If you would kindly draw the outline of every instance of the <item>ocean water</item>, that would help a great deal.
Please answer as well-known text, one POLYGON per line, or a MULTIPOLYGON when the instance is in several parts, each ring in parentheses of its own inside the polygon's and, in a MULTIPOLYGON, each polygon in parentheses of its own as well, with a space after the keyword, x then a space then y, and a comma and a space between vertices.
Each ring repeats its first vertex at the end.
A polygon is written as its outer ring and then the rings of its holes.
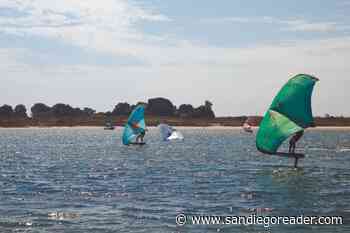
POLYGON ((0 232, 65 232, 69 233, 104 232, 182 232, 241 232, 245 233, 272 232, 286 233, 321 232, 350 232, 350 158, 350 130, 308 130, 299 145, 299 149, 306 154, 306 158, 300 161, 298 170, 291 169, 294 160, 263 155, 256 151, 254 135, 243 133, 240 129, 224 128, 185 128, 181 130, 185 137, 183 142, 161 142, 158 130, 152 127, 146 136, 147 146, 121 146, 121 128, 111 131, 100 128, 31 128, 29 129, 0 129, 0 232), (176 225, 175 216, 181 213, 188 215, 223 215, 234 216, 255 214, 265 216, 343 216, 343 225, 273 225, 266 229, 263 225, 176 225))

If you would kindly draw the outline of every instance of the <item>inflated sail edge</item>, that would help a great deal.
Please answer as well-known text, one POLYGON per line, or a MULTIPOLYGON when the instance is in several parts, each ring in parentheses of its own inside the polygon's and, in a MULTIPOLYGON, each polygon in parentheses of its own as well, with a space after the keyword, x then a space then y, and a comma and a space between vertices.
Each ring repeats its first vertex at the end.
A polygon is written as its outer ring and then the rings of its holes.
POLYGON ((266 113, 260 125, 256 138, 256 145, 258 150, 264 153, 272 154, 276 153, 281 144, 291 135, 308 127, 313 125, 313 120, 311 104, 311 99, 313 88, 318 79, 309 75, 301 74, 290 79, 281 89, 274 99, 269 109, 266 113))
POLYGON ((144 116, 144 107, 140 105, 135 108, 130 115, 128 119, 126 125, 125 123, 122 139, 122 141, 124 145, 128 145, 135 140, 137 135, 144 131, 145 131, 146 127, 144 116), (134 126, 138 125, 137 126, 137 127, 134 126))
POLYGON ((299 74, 290 79, 282 88, 276 96, 273 101, 269 109, 278 112, 283 115, 287 117, 292 121, 304 128, 310 127, 313 123, 313 119, 311 103, 311 98, 314 86, 318 79, 312 76, 304 74, 299 74))

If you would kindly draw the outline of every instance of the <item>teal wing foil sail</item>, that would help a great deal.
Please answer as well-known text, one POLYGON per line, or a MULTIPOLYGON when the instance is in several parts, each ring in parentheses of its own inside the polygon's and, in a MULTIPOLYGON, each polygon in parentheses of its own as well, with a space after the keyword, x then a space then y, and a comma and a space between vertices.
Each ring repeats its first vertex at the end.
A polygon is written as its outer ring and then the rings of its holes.
POLYGON ((124 129, 123 135, 122 137, 122 141, 124 145, 128 145, 132 142, 135 141, 137 134, 136 134, 131 126, 127 124, 125 124, 124 129))
POLYGON ((311 98, 314 86, 318 79, 309 75, 303 74, 299 74, 290 79, 282 88, 276 96, 260 124, 256 139, 256 145, 258 150, 264 153, 272 154, 276 153, 281 144, 289 137, 299 131, 301 131, 310 126, 314 125, 311 103, 311 98))
POLYGON ((139 134, 145 131, 146 127, 144 116, 144 107, 140 105, 135 108, 130 115, 128 119, 126 125, 125 123, 122 139, 122 141, 124 145, 128 145, 133 142, 134 142, 138 134, 139 134))

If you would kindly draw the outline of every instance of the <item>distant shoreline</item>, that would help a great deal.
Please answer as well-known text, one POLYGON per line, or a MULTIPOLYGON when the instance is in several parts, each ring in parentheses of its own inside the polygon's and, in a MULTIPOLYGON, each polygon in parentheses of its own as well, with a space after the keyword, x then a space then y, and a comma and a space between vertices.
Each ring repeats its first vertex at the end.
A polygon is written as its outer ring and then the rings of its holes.
MULTIPOLYGON (((61 129, 68 128, 66 129, 81 128, 91 128, 102 129, 103 131, 104 126, 93 126, 75 125, 73 126, 28 126, 10 127, 6 127, 0 126, 0 129, 53 129, 57 128, 61 129)), ((181 129, 201 129, 199 128, 214 129, 218 130, 223 129, 227 129, 240 130, 243 128, 240 126, 176 126, 176 128, 181 129)), ((306 129, 309 131, 326 130, 350 130, 350 126, 318 126, 316 127, 306 129)), ((123 129, 123 126, 115 126, 115 129, 123 129)), ((260 127, 252 127, 253 131, 257 131, 260 127)), ((157 128, 157 126, 148 126, 148 128, 157 128)))
MULTIPOLYGON (((70 117, 66 116, 60 117, 51 117, 36 119, 31 118, 19 119, 14 118, 0 119, 0 127, 7 128, 49 127, 104 127, 107 121, 116 127, 120 126, 124 126, 129 116, 110 116, 108 117, 102 114, 97 114, 89 118, 89 117, 82 118, 80 117, 70 117)), ((248 118, 247 116, 227 117, 205 118, 191 118, 156 116, 149 115, 145 117, 147 126, 156 126, 161 123, 165 123, 177 127, 241 127, 248 118)), ((350 127, 350 118, 346 117, 314 117, 316 127, 324 127, 328 128, 337 127, 341 128, 350 127)), ((258 127, 262 118, 261 116, 253 116, 249 118, 249 124, 254 127, 258 127)))
MULTIPOLYGON (((128 117, 137 104, 141 104, 144 106, 145 118, 147 126, 156 126, 161 123, 165 123, 175 127, 241 127, 245 121, 251 126, 259 126, 263 116, 249 116, 245 115, 237 116, 216 116, 212 109, 212 103, 206 100, 201 106, 194 107, 190 104, 182 104, 177 107, 168 99, 161 97, 147 99, 147 102, 140 102, 135 105, 131 105, 125 102, 121 102, 116 105, 112 111, 104 112, 97 112, 93 109, 86 107, 82 109, 71 106, 67 104, 60 103, 50 106, 41 103, 37 103, 32 106, 28 116, 26 107, 22 104, 17 105, 13 108, 12 106, 6 104, 0 107, 0 127, 7 128, 49 127, 104 127, 105 125, 114 126, 123 126, 127 121, 128 117)), ((350 127, 350 117, 336 116, 325 114, 325 117, 315 116, 314 121, 315 125, 319 127, 350 127)))

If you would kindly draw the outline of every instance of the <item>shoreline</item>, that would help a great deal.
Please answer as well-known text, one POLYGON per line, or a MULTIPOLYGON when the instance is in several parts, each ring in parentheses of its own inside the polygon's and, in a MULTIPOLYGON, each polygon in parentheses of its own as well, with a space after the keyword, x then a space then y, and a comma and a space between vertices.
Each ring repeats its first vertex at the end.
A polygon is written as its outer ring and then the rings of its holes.
MULTIPOLYGON (((36 119, 29 118, 23 119, 0 119, 0 128, 31 128, 68 127, 104 127, 107 122, 111 122, 116 127, 124 126, 127 120, 127 116, 112 117, 108 118, 105 116, 98 116, 91 118, 72 118, 66 117, 60 118, 36 119)), ((169 117, 147 116, 146 123, 148 127, 152 126, 156 126, 161 123, 165 123, 175 127, 195 127, 218 128, 226 128, 230 127, 235 128, 241 128, 243 124, 248 118, 244 116, 230 117, 202 118, 189 118, 169 117)), ((332 128, 339 129, 350 128, 350 118, 327 118, 315 117, 314 120, 317 128, 329 129, 332 128)), ((250 123, 253 128, 258 126, 263 118, 260 116, 250 117, 250 123)))
MULTIPOLYGON (((57 129, 64 129, 85 128, 95 128, 99 129, 104 130, 104 126, 94 126, 77 125, 73 126, 28 126, 10 127, 6 127, 0 126, 0 129, 57 129)), ((203 128, 208 129, 229 129, 240 130, 243 128, 240 126, 222 126, 216 125, 212 126, 208 125, 202 126, 195 125, 191 126, 189 125, 185 125, 187 126, 174 126, 175 128, 180 129, 199 129, 203 128)), ((305 129, 308 131, 323 130, 350 130, 350 126, 316 126, 318 127, 309 128, 305 129)), ((114 130, 119 129, 123 129, 123 126, 115 126, 114 130)), ((158 126, 147 126, 147 128, 154 129, 158 128, 156 127, 158 126)), ((260 128, 258 127, 252 127, 253 130, 256 131, 260 128)), ((113 131, 113 130, 109 130, 109 131, 113 131)))

